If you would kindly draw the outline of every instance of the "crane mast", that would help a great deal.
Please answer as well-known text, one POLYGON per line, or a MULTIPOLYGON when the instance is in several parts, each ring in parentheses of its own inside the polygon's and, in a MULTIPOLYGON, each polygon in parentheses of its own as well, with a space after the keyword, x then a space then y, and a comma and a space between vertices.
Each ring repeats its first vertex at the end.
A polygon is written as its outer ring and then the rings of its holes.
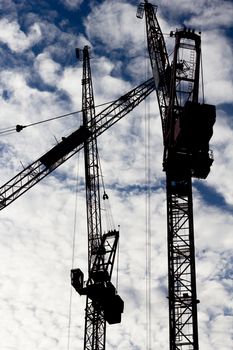
POLYGON ((100 240, 102 235, 101 218, 100 198, 99 179, 98 153, 97 144, 97 138, 95 133, 96 129, 95 120, 95 110, 94 97, 91 73, 89 54, 89 50, 86 45, 83 50, 83 67, 82 90, 82 99, 83 125, 84 129, 88 129, 93 136, 84 141, 85 174, 86 186, 86 198, 87 220, 88 242, 88 272, 90 272, 97 247, 100 245, 100 240))
POLYGON ((199 350, 198 335, 197 306, 199 302, 197 298, 196 283, 194 234, 192 188, 192 178, 207 178, 213 161, 209 147, 209 141, 212 135, 216 114, 214 105, 198 104, 199 77, 201 46, 201 37, 192 30, 184 28, 170 33, 176 39, 172 64, 169 63, 163 36, 156 17, 156 7, 146 1, 138 6, 137 17, 142 18, 145 11, 148 48, 161 116, 164 148, 163 168, 166 173, 167 210, 168 283, 170 350, 199 350))
POLYGON ((85 321, 84 340, 84 350, 104 350, 106 339, 106 320, 109 324, 120 323, 124 305, 123 301, 117 293, 115 288, 111 282, 111 279, 119 236, 119 231, 113 230, 103 234, 101 220, 101 204, 99 180, 99 164, 95 117, 95 107, 89 53, 89 47, 85 46, 82 53, 83 64, 82 95, 83 125, 84 129, 88 131, 91 136, 84 140, 84 147, 85 169, 86 191, 87 224, 88 238, 88 280, 84 284, 84 275, 80 269, 71 269, 71 282, 73 286, 80 295, 86 295, 85 321))
MULTIPOLYGON (((98 249, 102 235, 102 233, 100 199, 99 178, 97 139, 95 135, 95 109, 93 88, 89 55, 89 50, 86 45, 83 50, 83 67, 82 90, 83 125, 85 129, 89 128, 90 133, 94 135, 92 137, 84 141, 85 174, 86 186, 86 199, 87 221, 88 243, 88 274, 90 277, 93 265, 98 249)), ((105 322, 103 309, 93 304, 91 299, 87 295, 86 299, 85 320, 84 343, 84 350, 89 349, 97 349, 101 350, 105 348, 106 320, 105 322)))

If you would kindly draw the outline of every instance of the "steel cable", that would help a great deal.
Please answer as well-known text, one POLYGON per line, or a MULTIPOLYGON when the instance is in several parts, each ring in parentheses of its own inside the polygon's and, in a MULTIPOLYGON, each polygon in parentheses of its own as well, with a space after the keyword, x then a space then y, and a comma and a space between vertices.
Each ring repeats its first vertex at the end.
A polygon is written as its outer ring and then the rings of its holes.
MULTIPOLYGON (((149 102, 145 99, 144 108, 144 118, 145 136, 144 134, 145 142, 145 181, 146 185, 145 202, 145 229, 146 251, 146 277, 145 275, 146 281, 146 350, 151 350, 151 181, 150 158, 150 106, 149 102)), ((145 76, 148 76, 148 69, 149 71, 148 60, 145 63, 145 76)), ((144 29, 144 37, 146 37, 146 33, 144 29)))
MULTIPOLYGON (((17 132, 21 132, 24 129, 29 127, 34 126, 45 123, 55 120, 78 114, 83 112, 83 110, 78 110, 80 111, 76 111, 68 113, 53 117, 50 118, 25 125, 20 125, 20 124, 6 128, 0 129, 0 135, 4 135, 2 136, 8 135, 11 133, 17 132)), ((111 101, 109 102, 103 103, 96 106, 96 108, 113 103, 115 101, 111 101)))
MULTIPOLYGON (((74 223, 73 228, 72 247, 72 252, 71 267, 73 270, 74 266, 75 258, 75 254, 77 230, 77 206, 79 187, 79 167, 80 153, 78 153, 77 167, 76 178, 75 198, 74 209, 74 223)), ((70 291, 69 306, 68 325, 68 338, 67 349, 69 350, 70 348, 71 329, 72 315, 72 303, 73 289, 71 285, 70 287, 70 291)))

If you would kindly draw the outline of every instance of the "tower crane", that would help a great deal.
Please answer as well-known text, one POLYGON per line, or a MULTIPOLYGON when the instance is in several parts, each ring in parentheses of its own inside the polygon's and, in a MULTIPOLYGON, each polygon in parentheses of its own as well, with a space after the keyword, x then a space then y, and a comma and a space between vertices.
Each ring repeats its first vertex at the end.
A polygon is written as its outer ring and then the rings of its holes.
POLYGON ((192 29, 183 28, 169 34, 175 39, 174 55, 171 64, 169 61, 164 38, 156 16, 157 7, 145 1, 138 6, 137 17, 141 19, 145 13, 148 48, 161 118, 164 149, 163 162, 163 169, 166 175, 167 209, 168 284, 169 316, 169 336, 170 350, 198 350, 198 331, 197 308, 198 302, 196 288, 195 255, 193 217, 192 182, 192 178, 205 179, 209 174, 213 159, 209 146, 209 142, 212 135, 216 116, 215 106, 198 102, 200 64, 201 56, 201 36, 192 29))
POLYGON ((84 343, 84 350, 105 350, 106 326, 106 320, 109 324, 120 323, 124 305, 123 301, 117 293, 115 288, 111 282, 111 278, 117 247, 119 236, 119 231, 112 230, 102 234, 101 210, 100 203, 101 203, 99 183, 99 163, 97 141, 97 137, 95 133, 95 107, 89 55, 89 50, 86 45, 83 50, 83 76, 82 83, 83 91, 82 95, 83 103, 82 107, 83 113, 83 125, 86 130, 89 125, 89 130, 94 136, 84 141, 85 172, 86 186, 87 224, 88 236, 88 279, 85 284, 83 272, 79 269, 71 269, 71 281, 72 285, 80 295, 86 295, 84 343))
MULTIPOLYGON (((83 125, 65 138, 43 155, 26 167, 10 180, 0 187, 0 210, 5 208, 61 165, 84 147, 85 153, 86 198, 87 206, 88 230, 88 280, 84 284, 84 275, 80 269, 71 269, 71 281, 73 286, 80 295, 86 295, 85 331, 84 344, 84 350, 105 350, 106 320, 109 324, 120 323, 123 310, 123 301, 117 293, 115 288, 111 282, 112 271, 119 237, 119 231, 114 230, 102 233, 100 213, 99 180, 97 156, 97 137, 125 116, 144 100, 155 89, 153 77, 122 96, 96 115, 95 110, 88 49, 86 46, 83 51, 83 125)), ((22 131, 20 124, 17 129, 22 131)))

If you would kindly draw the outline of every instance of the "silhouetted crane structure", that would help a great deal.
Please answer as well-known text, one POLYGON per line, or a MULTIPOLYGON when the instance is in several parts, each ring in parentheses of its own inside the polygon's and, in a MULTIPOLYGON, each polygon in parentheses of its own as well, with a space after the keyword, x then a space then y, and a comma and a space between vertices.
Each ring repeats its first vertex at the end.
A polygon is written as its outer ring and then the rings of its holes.
POLYGON ((82 81, 83 91, 82 95, 83 101, 82 109, 83 111, 83 127, 89 130, 93 136, 84 141, 85 172, 86 186, 87 224, 88 238, 88 280, 84 285, 84 277, 81 269, 73 269, 71 272, 71 283, 80 295, 87 295, 85 314, 84 350, 94 349, 105 350, 106 326, 106 321, 110 324, 120 323, 124 305, 122 300, 111 282, 111 278, 112 274, 119 236, 119 231, 111 230, 104 234, 102 233, 100 189, 99 182, 100 177, 99 170, 99 162, 96 131, 95 116, 95 106, 88 46, 85 46, 83 52, 83 77, 82 81))
POLYGON ((168 264, 168 288, 170 343, 170 350, 198 350, 198 338, 197 305, 200 301, 197 299, 196 284, 194 237, 193 219, 192 178, 199 178, 204 179, 208 176, 213 160, 209 147, 209 141, 213 133, 213 127, 216 117, 215 106, 198 103, 200 62, 201 58, 201 37, 194 30, 183 28, 170 33, 175 40, 173 59, 170 65, 163 35, 156 16, 157 7, 146 1, 138 6, 137 17, 142 18, 145 12, 147 36, 147 43, 161 117, 164 148, 163 163, 163 168, 166 173, 167 205, 167 226, 168 264))
POLYGON ((154 89, 154 82, 152 78, 150 79, 123 95, 95 116, 95 119, 92 131, 90 131, 90 126, 88 122, 88 128, 81 126, 67 137, 63 137, 61 142, 58 143, 42 156, 26 167, 10 180, 0 187, 0 211, 6 207, 43 179, 45 177, 78 152, 84 148, 84 141, 93 136, 100 136, 105 131, 116 123, 131 111, 145 99, 154 89))
MULTIPOLYGON (((82 81, 83 89, 83 125, 69 135, 38 159, 25 168, 0 188, 0 210, 2 210, 53 171, 71 157, 84 148, 85 160, 86 195, 88 238, 88 279, 85 283, 83 273, 79 268, 71 270, 71 282, 73 286, 80 295, 86 295, 84 350, 104 350, 106 337, 106 320, 109 324, 120 323, 124 305, 111 281, 113 267, 120 231, 114 230, 102 234, 100 204, 99 181, 99 170, 97 144, 97 137, 131 111, 154 90, 154 82, 152 78, 122 96, 96 115, 95 110, 88 47, 83 48, 83 77, 82 81)), ((18 127, 19 131, 23 129, 22 125, 18 127)))
MULTIPOLYGON (((79 268, 71 270, 71 283, 80 295, 86 295, 84 350, 105 350, 106 320, 109 324, 120 323, 124 305, 111 281, 112 271, 120 232, 114 230, 103 234, 101 222, 97 137, 131 111, 155 89, 157 96, 161 118, 164 148, 163 161, 163 168, 166 173, 167 207, 168 279, 170 350, 198 350, 197 306, 198 302, 196 288, 192 190, 192 178, 204 179, 208 176, 213 160, 209 147, 209 141, 212 135, 216 114, 214 106, 198 102, 201 49, 201 36, 193 30, 183 28, 170 33, 175 40, 174 54, 171 64, 169 61, 164 38, 156 16, 157 7, 146 1, 138 6, 137 17, 142 18, 145 12, 148 48, 153 76, 154 77, 123 95, 96 115, 95 108, 88 46, 85 46, 82 52, 83 66, 82 93, 83 125, 76 130, 20 172, 0 188, 0 210, 6 207, 75 154, 84 148, 86 188, 88 243, 88 277, 85 283, 83 272, 79 268)), ((17 125, 17 131, 22 130, 23 126, 17 125)))

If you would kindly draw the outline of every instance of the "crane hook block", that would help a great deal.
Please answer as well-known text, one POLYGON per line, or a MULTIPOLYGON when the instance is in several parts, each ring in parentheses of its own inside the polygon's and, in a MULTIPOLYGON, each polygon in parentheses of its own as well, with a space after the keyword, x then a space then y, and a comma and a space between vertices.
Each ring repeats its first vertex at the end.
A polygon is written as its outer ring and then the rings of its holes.
POLYGON ((109 199, 109 198, 106 192, 104 192, 103 196, 103 200, 109 199))

